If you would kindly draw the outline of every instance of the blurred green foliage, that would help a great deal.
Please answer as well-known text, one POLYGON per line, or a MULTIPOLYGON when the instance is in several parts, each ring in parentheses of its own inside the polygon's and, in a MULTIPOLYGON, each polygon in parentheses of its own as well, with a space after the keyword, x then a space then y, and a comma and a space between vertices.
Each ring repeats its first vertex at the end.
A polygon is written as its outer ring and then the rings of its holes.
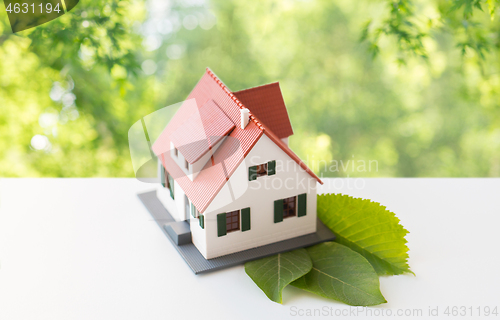
POLYGON ((315 171, 325 176, 390 176, 394 177, 441 176, 500 176, 500 27, 497 0, 431 0, 329 1, 325 0, 247 1, 224 0, 167 2, 158 0, 139 1, 133 0, 83 0, 69 13, 47 24, 12 35, 5 10, 0 15, 0 176, 54 176, 58 177, 133 176, 127 137, 129 127, 143 116, 163 107, 183 100, 209 66, 233 91, 279 80, 295 133, 289 144, 315 171), (368 172, 370 160, 376 162, 368 172))

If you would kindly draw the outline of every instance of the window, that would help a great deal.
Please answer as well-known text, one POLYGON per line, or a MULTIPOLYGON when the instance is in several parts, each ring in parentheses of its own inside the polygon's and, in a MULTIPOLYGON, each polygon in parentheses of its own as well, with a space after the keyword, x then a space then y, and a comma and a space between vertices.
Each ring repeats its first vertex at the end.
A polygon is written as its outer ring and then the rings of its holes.
POLYGON ((166 170, 165 172, 165 178, 166 176, 165 183, 165 188, 168 188, 170 191, 171 187, 170 180, 169 178, 169 174, 166 170))
POLYGON ((307 212, 307 193, 299 194, 299 195, 283 199, 275 200, 274 203, 274 223, 282 222, 284 218, 293 217, 295 216, 300 217, 305 216, 307 212))
POLYGON ((291 217, 296 215, 296 196, 284 199, 283 200, 283 218, 291 217))
POLYGON ((161 183, 164 188, 169 188, 169 184, 167 176, 168 174, 165 168, 164 168, 162 164, 160 168, 160 172, 161 178, 160 176, 161 183))
POLYGON ((166 175, 167 175, 168 187, 170 191, 170 195, 173 200, 174 198, 174 180, 172 176, 167 172, 166 175))
POLYGON ((276 161, 274 160, 266 163, 254 166, 249 167, 249 181, 252 181, 257 179, 257 177, 266 176, 266 175, 270 176, 275 174, 276 172, 276 161))
POLYGON ((257 177, 258 177, 262 176, 267 175, 267 163, 265 164, 263 164, 256 166, 256 171, 257 177))
MULTIPOLYGON (((217 233, 219 237, 224 236, 229 232, 240 230, 243 232, 250 230, 251 228, 250 208, 248 207, 240 210, 232 211, 233 212, 222 213, 217 215, 217 233)), ((204 220, 202 224, 201 220, 204 216, 200 214, 200 227, 203 223, 203 229, 204 227, 204 220)))
POLYGON ((204 215, 200 215, 199 218, 199 224, 202 229, 204 229, 204 215))
POLYGON ((174 154, 177 158, 178 156, 178 149, 174 147, 174 154))
POLYGON ((186 159, 185 161, 185 168, 189 171, 190 164, 189 163, 186 159))
POLYGON ((199 216, 199 212, 193 204, 191 202, 191 214, 193 218, 198 218, 199 216))
POLYGON ((161 171, 161 183, 164 188, 168 188, 169 189, 171 198, 174 199, 174 181, 173 177, 169 174, 163 166, 162 164, 160 169, 161 171))
POLYGON ((240 211, 238 210, 230 212, 228 212, 226 214, 226 232, 230 232, 235 231, 240 229, 240 220, 239 222, 240 211))

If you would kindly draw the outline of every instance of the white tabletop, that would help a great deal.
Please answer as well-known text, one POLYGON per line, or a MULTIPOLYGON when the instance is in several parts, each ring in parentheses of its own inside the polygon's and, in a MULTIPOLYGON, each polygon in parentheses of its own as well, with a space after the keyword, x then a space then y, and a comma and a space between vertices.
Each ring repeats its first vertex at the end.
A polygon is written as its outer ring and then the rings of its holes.
POLYGON ((410 265, 416 275, 381 277, 381 290, 389 303, 373 308, 357 309, 290 287, 284 289, 283 306, 270 301, 245 273, 243 265, 202 275, 194 275, 153 220, 136 196, 137 192, 152 190, 153 186, 130 179, 0 179, 0 320, 30 319, 121 319, 274 319, 295 318, 314 311, 324 318, 384 318, 381 313, 391 313, 394 319, 428 318, 429 308, 438 310, 440 317, 445 317, 446 307, 458 307, 457 312, 473 312, 473 316, 446 317, 464 319, 476 318, 480 309, 484 316, 485 307, 496 307, 500 314, 500 260, 499 255, 500 179, 327 179, 320 192, 339 192, 380 202, 396 214, 409 231, 410 265), (415 316, 394 316, 406 312, 415 316), (423 315, 417 318, 419 308, 423 315))

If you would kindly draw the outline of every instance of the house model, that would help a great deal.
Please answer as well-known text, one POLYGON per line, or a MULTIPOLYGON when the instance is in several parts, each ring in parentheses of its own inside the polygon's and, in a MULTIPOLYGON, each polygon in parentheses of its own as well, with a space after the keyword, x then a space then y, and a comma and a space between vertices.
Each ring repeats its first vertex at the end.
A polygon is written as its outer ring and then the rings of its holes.
POLYGON ((316 184, 322 182, 299 158, 287 145, 293 131, 278 82, 235 92, 230 91, 211 70, 208 69, 152 146, 153 151, 158 157, 161 186, 157 193, 158 198, 173 218, 179 222, 186 221, 191 236, 187 241, 192 243, 206 260, 294 238, 315 233, 317 229, 316 199, 316 184))

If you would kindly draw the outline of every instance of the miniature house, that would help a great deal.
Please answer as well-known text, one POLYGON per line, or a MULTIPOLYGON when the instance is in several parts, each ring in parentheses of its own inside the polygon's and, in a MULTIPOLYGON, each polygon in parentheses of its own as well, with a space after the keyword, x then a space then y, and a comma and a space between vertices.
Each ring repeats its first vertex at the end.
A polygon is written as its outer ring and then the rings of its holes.
POLYGON ((204 75, 155 142, 152 149, 159 159, 159 174, 162 184, 157 196, 170 214, 178 221, 188 221, 190 230, 191 241, 205 258, 209 259, 317 232, 316 185, 323 182, 288 148, 288 139, 293 133, 279 85, 274 83, 235 92, 231 92, 217 77, 213 72, 208 69, 204 75))

